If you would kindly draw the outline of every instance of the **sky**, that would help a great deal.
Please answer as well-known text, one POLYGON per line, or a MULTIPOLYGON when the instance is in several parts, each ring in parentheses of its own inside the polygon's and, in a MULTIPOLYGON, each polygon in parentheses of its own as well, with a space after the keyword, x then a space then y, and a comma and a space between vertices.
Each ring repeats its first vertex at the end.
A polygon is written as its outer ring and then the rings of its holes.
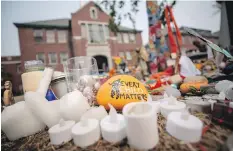
MULTIPOLYGON (((1 4, 1 56, 13 56, 20 55, 20 49, 19 44, 18 31, 13 23, 19 23, 26 22, 43 20, 61 18, 71 18, 71 14, 80 8, 80 1, 17 1, 2 1, 1 4)), ((212 6, 217 3, 214 1, 178 1, 173 10, 176 21, 179 27, 182 26, 186 26, 195 28, 206 29, 210 30, 213 32, 220 30, 220 12, 218 12, 216 7, 212 6)), ((146 10, 146 4, 144 0, 139 3, 139 11, 135 17, 136 21, 136 29, 143 30, 142 34, 143 44, 146 44, 148 41, 148 24, 146 10)), ((128 20, 125 20, 121 22, 123 26, 132 27, 132 23, 128 20)), ((129 5, 125 5, 125 9, 129 9, 129 5)))

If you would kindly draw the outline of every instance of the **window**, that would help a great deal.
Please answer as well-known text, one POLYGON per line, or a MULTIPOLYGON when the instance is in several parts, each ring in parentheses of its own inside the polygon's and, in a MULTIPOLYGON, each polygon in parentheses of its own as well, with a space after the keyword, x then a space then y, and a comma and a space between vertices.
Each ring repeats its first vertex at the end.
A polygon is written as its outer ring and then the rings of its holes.
POLYGON ((88 24, 89 35, 90 39, 89 38, 90 43, 103 43, 105 41, 104 36, 103 27, 102 25, 94 24, 88 24))
POLYGON ((67 41, 67 32, 65 31, 58 31, 58 43, 66 43, 67 41))
POLYGON ((122 37, 120 33, 117 33, 117 39, 118 43, 122 43, 122 37))
POLYGON ((124 43, 129 43, 129 37, 127 33, 124 33, 123 36, 124 43))
POLYGON ((47 31, 46 32, 46 42, 49 43, 55 43, 55 34, 53 30, 49 30, 47 31))
POLYGON ((39 60, 41 60, 45 65, 46 61, 45 58, 45 54, 43 53, 37 53, 36 55, 36 59, 39 60))
POLYGON ((49 64, 57 64, 57 54, 55 53, 50 53, 48 54, 49 60, 49 64))
POLYGON ((130 52, 128 50, 126 53, 126 59, 128 60, 132 60, 132 57, 130 52))
POLYGON ((91 7, 90 10, 90 17, 93 19, 97 19, 98 17, 97 13, 97 9, 95 7, 91 7))
POLYGON ((68 59, 69 57, 68 58, 68 53, 64 52, 63 52, 61 53, 60 54, 60 62, 62 63, 68 59))
POLYGON ((87 38, 87 34, 86 25, 85 24, 81 24, 81 35, 83 38, 87 38))
POLYGON ((129 35, 130 42, 135 42, 135 34, 132 33, 130 34, 129 35))
POLYGON ((123 58, 125 57, 124 52, 119 52, 119 56, 123 58))
POLYGON ((33 32, 35 42, 39 43, 43 42, 43 31, 41 30, 34 30, 34 34, 33 32))
POLYGON ((106 36, 106 39, 109 38, 109 28, 106 24, 104 27, 106 36))

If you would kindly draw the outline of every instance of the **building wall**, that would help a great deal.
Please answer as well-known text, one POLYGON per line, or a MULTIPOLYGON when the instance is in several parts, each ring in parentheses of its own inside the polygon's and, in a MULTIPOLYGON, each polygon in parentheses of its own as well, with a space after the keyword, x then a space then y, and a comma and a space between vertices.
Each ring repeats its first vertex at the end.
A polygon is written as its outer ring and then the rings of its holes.
POLYGON ((47 43, 46 40, 46 29, 41 29, 43 32, 43 41, 45 41, 41 43, 37 43, 34 39, 34 34, 33 36, 34 29, 30 28, 18 28, 19 38, 20 49, 21 55, 22 71, 24 71, 24 62, 27 61, 32 60, 36 60, 36 54, 39 53, 44 53, 45 55, 45 65, 47 66, 51 66, 55 68, 55 70, 58 70, 63 71, 63 67, 61 62, 60 59, 60 54, 61 52, 65 52, 68 53, 69 56, 71 56, 70 49, 68 43, 68 30, 66 30, 67 34, 67 42, 65 43, 58 43, 57 29, 54 29, 55 37, 55 43, 47 43), (59 62, 55 65, 53 65, 49 64, 49 59, 48 54, 51 52, 55 52, 57 55, 57 62, 59 62))
POLYGON ((69 57, 80 56, 92 56, 94 57, 99 55, 107 57, 109 68, 112 68, 114 64, 111 56, 119 56, 119 52, 133 51, 137 48, 141 47, 142 43, 141 32, 136 33, 136 41, 133 43, 120 43, 117 41, 117 37, 114 33, 109 30, 109 38, 107 39, 105 44, 94 44, 88 42, 89 35, 87 35, 87 38, 82 37, 81 32, 81 23, 89 23, 93 24, 96 23, 100 23, 107 26, 110 18, 111 17, 99 9, 93 2, 90 2, 82 8, 76 12, 72 13, 71 16, 70 29, 66 29, 67 35, 67 43, 58 43, 58 33, 57 33, 59 29, 39 29, 43 31, 43 43, 37 43, 34 39, 34 28, 29 28, 19 27, 18 30, 19 42, 20 46, 22 71, 24 72, 24 62, 31 60, 36 60, 36 53, 45 53, 45 65, 54 67, 57 71, 63 71, 63 66, 60 59, 60 52, 68 52, 69 57), (55 43, 46 43, 46 30, 54 30, 55 36, 55 43), (49 64, 49 58, 48 53, 53 52, 57 53, 57 64, 53 65, 49 64), (92 19, 90 15, 90 8, 94 8, 93 7, 97 9, 98 19, 92 19), (70 39, 72 47, 70 46, 68 40, 70 39))
POLYGON ((22 91, 22 86, 21 73, 21 68, 20 57, 18 56, 11 56, 7 57, 1 57, 1 62, 2 74, 5 73, 9 73, 12 77, 9 79, 8 79, 9 77, 6 78, 2 76, 1 85, 3 86, 5 81, 8 80, 10 80, 12 82, 13 86, 13 91, 14 95, 20 94, 22 91))

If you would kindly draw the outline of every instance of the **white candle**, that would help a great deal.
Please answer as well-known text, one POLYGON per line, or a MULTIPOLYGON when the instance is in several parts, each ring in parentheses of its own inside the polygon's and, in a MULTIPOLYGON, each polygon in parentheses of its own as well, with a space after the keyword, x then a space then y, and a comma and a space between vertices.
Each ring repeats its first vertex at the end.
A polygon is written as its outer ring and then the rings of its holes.
POLYGON ((88 103, 87 98, 83 96, 83 95, 80 91, 76 90, 76 91, 71 92, 63 96, 60 100, 60 111, 62 118, 64 118, 66 120, 74 120, 74 121, 78 122, 83 114, 90 108, 90 105, 88 103))
POLYGON ((34 134, 45 128, 45 124, 33 114, 32 113, 28 107, 26 106, 25 101, 22 101, 15 104, 5 108, 2 113, 1 118, 1 124, 3 132, 5 133, 9 140, 14 140, 34 134))
POLYGON ((200 141, 202 133, 203 123, 196 117, 192 115, 191 115, 186 111, 182 111, 184 112, 173 112, 168 115, 166 126, 166 129, 170 135, 171 134, 174 137, 178 139, 186 142, 190 142, 194 143, 200 141))
POLYGON ((98 106, 100 107, 93 107, 91 108, 82 115, 82 118, 87 119, 96 119, 100 121, 102 119, 108 115, 108 114, 104 107, 102 106, 98 106))
POLYGON ((71 140, 72 139, 71 130, 74 125, 75 125, 75 121, 64 121, 62 118, 59 123, 60 124, 55 125, 48 130, 50 131, 48 131, 51 143, 51 144, 58 145, 62 144, 63 142, 67 142, 71 140))
POLYGON ((155 147, 159 140, 158 131, 156 110, 152 105, 145 102, 134 102, 128 104, 124 106, 123 110, 123 114, 125 118, 126 122, 126 131, 129 145, 133 148, 140 150, 147 150, 151 149, 155 147))
POLYGON ((174 88, 170 86, 167 86, 165 89, 165 93, 170 96, 173 96, 177 98, 181 96, 181 94, 179 90, 174 88))
POLYGON ((30 91, 36 91, 38 88, 39 83, 43 76, 43 71, 33 71, 31 72, 27 72, 22 74, 21 76, 22 82, 24 93, 30 91))
POLYGON ((170 99, 166 102, 161 103, 160 105, 160 109, 163 116, 166 117, 168 116, 168 114, 174 111, 183 111, 185 109, 186 105, 185 103, 177 101, 174 97, 170 97, 170 99))
POLYGON ((122 141, 126 136, 126 129, 125 131, 126 125, 125 120, 123 115, 119 114, 118 114, 113 106, 109 104, 110 110, 109 115, 102 119, 100 123, 102 135, 104 139, 105 140, 112 143, 116 143, 122 141))
POLYGON ((75 125, 72 129, 72 135, 75 146, 76 145, 82 148, 88 147, 89 146, 97 142, 100 138, 100 132, 99 121, 95 119, 82 119, 81 121, 76 124, 75 125))
POLYGON ((25 101, 27 105, 36 116, 40 119, 49 127, 51 127, 57 124, 61 118, 59 111, 59 104, 60 100, 51 101, 47 101, 44 96, 43 97, 40 93, 34 92, 28 92, 23 96, 25 97, 25 101))
MULTIPOLYGON (((51 68, 45 68, 43 75, 43 77, 40 81, 37 91, 39 93, 43 96, 45 97, 51 81, 53 74, 54 70, 51 68)), ((32 78, 31 80, 33 80, 32 78)))

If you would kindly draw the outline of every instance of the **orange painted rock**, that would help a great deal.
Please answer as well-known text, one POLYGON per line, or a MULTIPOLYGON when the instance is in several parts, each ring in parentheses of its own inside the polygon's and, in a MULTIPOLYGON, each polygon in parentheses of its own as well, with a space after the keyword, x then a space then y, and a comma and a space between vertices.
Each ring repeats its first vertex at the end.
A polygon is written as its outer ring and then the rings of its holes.
POLYGON ((109 103, 115 107, 117 109, 122 109, 124 106, 125 105, 131 102, 147 101, 148 93, 146 89, 142 83, 140 81, 133 77, 128 75, 118 75, 116 76, 115 76, 106 81, 100 88, 97 94, 97 101, 99 105, 103 105, 106 109, 109 109, 108 103, 109 103))

